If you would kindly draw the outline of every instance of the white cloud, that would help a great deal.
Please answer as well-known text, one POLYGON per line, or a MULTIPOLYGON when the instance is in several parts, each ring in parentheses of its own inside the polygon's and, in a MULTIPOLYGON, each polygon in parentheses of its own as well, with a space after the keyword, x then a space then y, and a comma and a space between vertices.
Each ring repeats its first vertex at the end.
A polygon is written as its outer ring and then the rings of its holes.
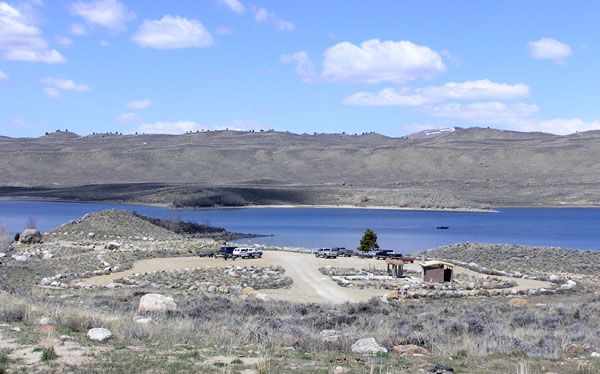
POLYGON ((389 88, 384 89, 376 93, 368 92, 358 92, 343 99, 342 103, 349 105, 374 106, 418 106, 442 102, 446 100, 509 100, 523 98, 529 96, 530 91, 528 86, 522 83, 510 84, 494 82, 485 79, 483 80, 469 81, 457 83, 458 82, 449 82, 441 86, 430 86, 414 90, 410 90, 406 88, 397 89, 389 88))
POLYGON ((8 75, 1 70, 0 71, 0 81, 5 80, 6 80, 10 77, 8 75))
POLYGON ((83 92, 91 90, 87 85, 75 82, 71 80, 65 79, 50 78, 46 78, 41 80, 41 82, 44 86, 43 90, 45 94, 52 98, 56 98, 60 97, 63 91, 74 92, 83 92))
POLYGON ((314 64, 305 51, 299 51, 289 54, 283 54, 280 58, 282 62, 287 63, 296 63, 296 73, 306 81, 309 81, 315 78, 316 73, 315 72, 314 64))
POLYGON ((484 124, 494 124, 515 123, 524 119, 531 117, 539 111, 539 107, 535 105, 523 103, 506 103, 495 101, 489 102, 477 102, 465 104, 459 103, 451 103, 428 107, 424 107, 420 110, 426 114, 437 117, 446 119, 466 121, 471 123, 484 124))
POLYGON ((428 47, 415 44, 409 41, 381 41, 377 39, 363 41, 360 45, 355 45, 349 42, 342 42, 327 49, 324 53, 321 77, 326 80, 336 82, 345 82, 375 84, 385 82, 403 83, 416 80, 432 78, 445 71, 446 67, 440 55, 428 47))
POLYGON ((88 32, 85 26, 81 24, 77 23, 70 26, 70 32, 72 35, 79 36, 87 35, 88 32))
POLYGON ((75 14, 85 19, 90 24, 97 25, 107 29, 113 32, 120 32, 125 30, 127 22, 135 18, 134 14, 128 10, 126 6, 121 2, 117 0, 94 0, 87 2, 79 1, 71 5, 71 11, 75 14))
POLYGON ((65 36, 57 36, 56 39, 59 44, 66 47, 71 46, 73 43, 73 41, 69 38, 65 36))
POLYGON ((200 126, 196 123, 192 121, 184 121, 170 122, 158 121, 151 123, 145 123, 138 126, 135 132, 141 133, 160 134, 182 134, 189 131, 196 131, 200 130, 200 126))
POLYGON ((245 12, 245 6, 238 0, 219 0, 219 3, 225 6, 230 10, 235 13, 242 14, 245 12))
POLYGON ((562 119, 558 118, 556 119, 528 121, 521 121, 512 125, 511 128, 520 131, 538 131, 560 135, 565 135, 577 132, 596 130, 600 130, 600 120, 590 121, 585 121, 578 118, 570 119, 562 119))
POLYGON ((210 129, 215 130, 223 130, 240 131, 244 131, 255 130, 255 131, 268 129, 266 127, 258 122, 250 120, 232 120, 231 122, 224 124, 209 126, 210 129))
POLYGON ((159 20, 145 20, 132 38, 137 44, 143 47, 147 47, 159 49, 169 49, 193 47, 207 47, 215 44, 211 35, 198 20, 188 19, 182 17, 166 15, 159 20))
POLYGON ((565 59, 573 54, 571 47, 569 45, 554 39, 548 38, 543 38, 538 40, 529 42, 528 47, 530 56, 536 59, 543 60, 550 60, 556 63, 561 63, 565 61, 565 59))
POLYGON ((130 101, 127 103, 127 107, 134 109, 145 109, 151 106, 152 104, 151 100, 147 99, 143 99, 141 100, 134 100, 130 101))
POLYGON ((48 64, 63 63, 67 61, 58 51, 49 48, 47 41, 43 38, 40 29, 36 26, 34 18, 30 16, 17 7, 14 7, 5 2, 0 2, 0 51, 4 51, 2 58, 6 60, 50 63, 48 64))
POLYGON ((139 122, 143 121, 143 117, 137 114, 132 112, 127 112, 129 113, 123 113, 114 118, 116 119, 115 120, 119 122, 139 122))
POLYGON ((107 47, 110 46, 110 42, 106 40, 100 40, 99 43, 99 45, 103 47, 107 47))
POLYGON ((259 23, 269 23, 275 26, 278 31, 292 31, 296 28, 293 22, 280 18, 274 13, 269 12, 265 8, 261 7, 255 10, 255 21, 259 23))

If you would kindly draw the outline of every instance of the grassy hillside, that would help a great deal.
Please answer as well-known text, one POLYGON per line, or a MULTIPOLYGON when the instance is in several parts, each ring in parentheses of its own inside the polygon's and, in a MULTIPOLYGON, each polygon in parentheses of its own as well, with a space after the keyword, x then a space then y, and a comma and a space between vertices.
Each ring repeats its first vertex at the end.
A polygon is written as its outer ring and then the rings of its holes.
POLYGON ((21 196, 179 203, 183 205, 312 204, 385 205, 436 207, 502 205, 600 205, 600 131, 565 136, 537 133, 524 133, 474 128, 413 137, 389 138, 377 134, 351 135, 333 134, 305 135, 277 132, 245 132, 217 131, 180 135, 94 135, 83 137, 65 133, 30 139, 0 138, 0 185, 24 188, 0 190, 2 196, 21 196), (85 195, 91 188, 97 191, 90 196, 85 195), (31 187, 44 187, 41 191, 31 187))

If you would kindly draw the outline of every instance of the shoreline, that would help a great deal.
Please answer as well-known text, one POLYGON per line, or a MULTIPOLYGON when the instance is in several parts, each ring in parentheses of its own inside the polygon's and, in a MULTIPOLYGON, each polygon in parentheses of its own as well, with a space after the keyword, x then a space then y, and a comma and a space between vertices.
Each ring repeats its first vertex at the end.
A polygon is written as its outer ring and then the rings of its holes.
POLYGON ((215 210, 238 209, 262 209, 273 208, 300 209, 304 208, 321 209, 361 209, 384 210, 409 211, 440 212, 475 213, 498 213, 494 208, 487 209, 479 208, 430 208, 410 207, 388 206, 359 206, 347 205, 325 204, 311 205, 307 204, 255 205, 231 206, 195 207, 191 206, 185 207, 173 207, 171 204, 157 203, 132 202, 120 200, 105 200, 101 201, 87 200, 78 200, 54 198, 18 197, 0 197, 0 201, 11 201, 16 202, 20 201, 37 202, 56 202, 69 203, 92 204, 113 204, 128 205, 151 206, 171 209, 176 210, 215 210))
POLYGON ((83 200, 52 198, 24 197, 12 197, 0 196, 0 201, 12 201, 53 202, 89 204, 110 204, 127 205, 148 206, 166 208, 176 210, 213 210, 244 209, 283 208, 290 209, 294 208, 333 209, 361 209, 384 210, 409 211, 438 212, 477 213, 498 213, 500 209, 517 209, 521 208, 526 209, 534 208, 539 209, 600 209, 600 205, 529 205, 507 206, 495 206, 488 209, 480 208, 431 208, 411 207, 389 206, 359 206, 340 204, 319 204, 315 205, 305 204, 284 204, 276 205, 272 204, 260 205, 226 206, 198 207, 191 206, 179 207, 174 207, 170 204, 164 203, 140 202, 119 200, 83 200))

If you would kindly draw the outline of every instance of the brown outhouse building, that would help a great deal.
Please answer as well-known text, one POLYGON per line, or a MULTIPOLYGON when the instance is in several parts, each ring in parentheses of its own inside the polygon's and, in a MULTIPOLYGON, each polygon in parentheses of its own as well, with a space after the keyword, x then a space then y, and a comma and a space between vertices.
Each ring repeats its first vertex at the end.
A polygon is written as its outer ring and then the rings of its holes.
POLYGON ((422 282, 438 283, 451 282, 453 279, 453 265, 444 262, 438 261, 429 261, 421 263, 422 271, 422 282))

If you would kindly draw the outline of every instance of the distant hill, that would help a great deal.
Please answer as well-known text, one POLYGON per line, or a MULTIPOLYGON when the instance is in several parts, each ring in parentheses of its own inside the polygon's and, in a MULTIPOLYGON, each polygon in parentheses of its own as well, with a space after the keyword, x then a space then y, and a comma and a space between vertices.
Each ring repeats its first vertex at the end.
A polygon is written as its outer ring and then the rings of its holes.
POLYGON ((21 189, 0 188, 0 196, 63 197, 173 203, 177 200, 185 205, 308 204, 389 205, 427 207, 510 205, 600 205, 600 131, 561 136, 542 133, 528 133, 481 128, 432 130, 400 138, 392 138, 372 133, 362 135, 322 134, 312 135, 270 131, 258 132, 215 131, 178 135, 94 135, 80 137, 71 133, 54 134, 38 138, 0 138, 0 185, 17 187, 21 189))

